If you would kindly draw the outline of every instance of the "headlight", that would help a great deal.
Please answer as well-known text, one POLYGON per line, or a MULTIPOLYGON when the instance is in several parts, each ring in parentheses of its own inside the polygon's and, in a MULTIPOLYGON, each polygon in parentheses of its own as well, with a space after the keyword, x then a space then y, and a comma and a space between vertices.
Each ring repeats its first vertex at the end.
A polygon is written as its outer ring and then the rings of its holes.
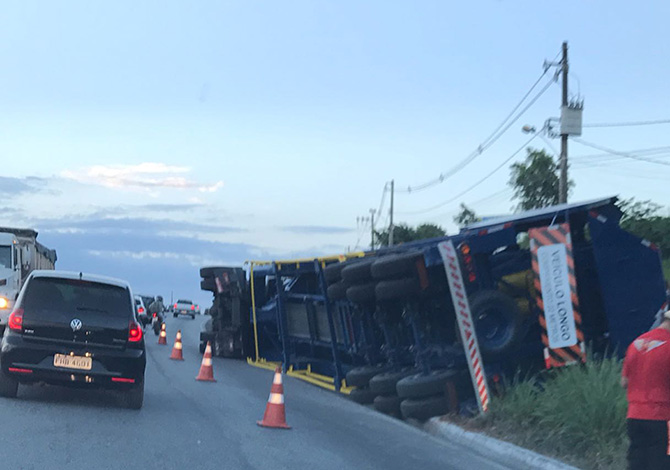
POLYGON ((0 309, 6 309, 8 306, 8 302, 6 298, 2 297, 0 297, 0 309))

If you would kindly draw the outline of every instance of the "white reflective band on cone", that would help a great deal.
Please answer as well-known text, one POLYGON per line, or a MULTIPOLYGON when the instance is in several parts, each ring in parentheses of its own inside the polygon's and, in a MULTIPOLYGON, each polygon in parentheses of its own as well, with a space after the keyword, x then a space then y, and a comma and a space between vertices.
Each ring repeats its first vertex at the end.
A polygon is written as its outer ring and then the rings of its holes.
POLYGON ((273 381, 273 384, 282 384, 282 377, 281 373, 275 373, 273 381))
POLYGON ((268 403, 275 404, 275 405, 284 404, 284 398, 283 394, 273 393, 271 393, 269 397, 268 403))
POLYGON ((202 364, 206 366, 212 366, 212 359, 210 358, 204 358, 202 364))
POLYGON ((182 344, 178 342, 178 343, 175 344, 174 348, 177 349, 182 349, 182 344))

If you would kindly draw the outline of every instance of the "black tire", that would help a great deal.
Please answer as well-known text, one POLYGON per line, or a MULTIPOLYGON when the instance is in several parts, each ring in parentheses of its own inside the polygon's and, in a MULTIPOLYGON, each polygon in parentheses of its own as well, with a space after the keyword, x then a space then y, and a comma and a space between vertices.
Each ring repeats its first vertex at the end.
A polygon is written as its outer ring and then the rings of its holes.
POLYGON ((175 312, 173 315, 174 318, 177 318, 178 316, 177 312, 176 314, 175 312))
POLYGON ((192 320, 196 319, 195 318, 195 314, 192 314, 190 315, 192 320))
POLYGON ((209 277, 201 280, 200 284, 201 290, 215 292, 217 291, 216 283, 214 278, 213 277, 209 277))
POLYGON ((215 271, 223 269, 224 268, 218 267, 204 267, 199 270, 200 277, 205 278, 212 278, 212 280, 215 276, 215 271))
POLYGON ((3 371, 0 370, 0 396, 8 398, 16 398, 18 391, 18 381, 11 377, 6 375, 3 371))
POLYGON ((444 394, 418 399, 406 399, 401 402, 400 407, 403 418, 410 418, 422 421, 430 419, 431 417, 445 415, 449 410, 448 399, 444 394))
POLYGON ((199 350, 200 354, 204 354, 206 347, 206 342, 201 341, 199 345, 199 350))
POLYGON ((340 281, 341 279, 341 272, 344 267, 348 264, 345 262, 336 262, 326 266, 323 270, 325 279, 327 284, 330 285, 340 281))
POLYGON ((138 410, 141 409, 143 405, 144 395, 144 381, 142 380, 141 384, 127 391, 125 396, 127 408, 138 410))
POLYGON ((375 394, 371 392, 368 388, 357 388, 353 389, 349 395, 349 399, 357 403, 362 404, 372 404, 375 398, 375 394))
POLYGON ((342 279, 350 285, 364 283, 372 281, 371 267, 375 260, 376 259, 364 259, 362 260, 351 264, 342 269, 341 273, 342 279))
POLYGON ((372 377, 369 382, 369 386, 372 391, 379 395, 396 395, 396 385, 398 381, 408 376, 415 374, 417 370, 411 369, 406 369, 399 371, 393 371, 383 372, 372 377))
POLYGON ((365 304, 374 303, 376 299, 375 292, 376 283, 372 282, 374 283, 369 283, 357 285, 352 286, 347 289, 346 294, 347 299, 352 302, 357 303, 365 304))
POLYGON ((374 398, 373 407, 378 411, 382 413, 394 416, 400 416, 400 407, 402 399, 396 395, 379 395, 374 398))
POLYGON ((396 387, 397 394, 403 398, 420 398, 427 397, 438 394, 445 394, 447 390, 447 383, 456 381, 458 377, 458 372, 452 369, 433 371, 429 375, 420 374, 416 374, 405 377, 398 381, 396 387))
POLYGON ((413 278, 404 278, 392 280, 384 280, 377 283, 375 292, 377 300, 381 302, 386 301, 392 301, 411 298, 418 297, 421 292, 420 282, 419 282, 418 278, 411 277, 413 278))
POLYGON ((376 366, 362 366, 350 370, 346 375, 346 382, 347 386, 359 387, 367 387, 369 382, 371 378, 380 373, 385 371, 387 368, 376 366))
POLYGON ((480 349, 483 356, 492 357, 508 353, 514 350, 524 335, 523 316, 513 298, 501 292, 492 290, 484 290, 475 293, 472 297, 470 303, 474 325, 480 349))
POLYGON ((329 300, 333 301, 342 300, 346 300, 347 298, 346 294, 347 290, 347 285, 341 281, 331 285, 327 289, 327 295, 329 300))
POLYGON ((158 336, 160 333, 161 328, 161 324, 157 322, 152 325, 152 328, 156 336, 158 336))
POLYGON ((417 262, 423 262, 423 252, 411 252, 400 255, 396 255, 384 256, 375 261, 371 268, 372 277, 377 280, 395 279, 403 277, 409 277, 417 275, 417 262))

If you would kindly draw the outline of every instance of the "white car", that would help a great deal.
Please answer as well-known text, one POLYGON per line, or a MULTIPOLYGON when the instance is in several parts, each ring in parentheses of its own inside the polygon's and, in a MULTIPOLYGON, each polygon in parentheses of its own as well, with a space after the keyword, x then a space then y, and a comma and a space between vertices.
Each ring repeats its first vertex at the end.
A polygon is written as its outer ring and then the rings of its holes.
POLYGON ((138 295, 134 295, 135 307, 136 315, 138 320, 143 326, 143 327, 147 325, 150 321, 148 311, 146 307, 142 298, 138 295))
POLYGON ((176 318, 180 315, 187 315, 194 319, 195 319, 195 315, 200 314, 199 306, 196 306, 191 300, 179 299, 173 306, 173 317, 176 318))

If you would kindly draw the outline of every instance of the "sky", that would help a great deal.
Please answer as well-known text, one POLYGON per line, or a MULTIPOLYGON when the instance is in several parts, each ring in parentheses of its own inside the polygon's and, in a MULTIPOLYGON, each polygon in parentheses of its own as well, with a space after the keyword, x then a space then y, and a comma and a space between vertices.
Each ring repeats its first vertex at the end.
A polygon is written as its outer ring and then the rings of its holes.
MULTIPOLYGON (((381 207, 377 226, 388 224, 389 194, 381 202, 386 182, 395 180, 395 222, 439 224, 452 234, 458 230, 452 220, 462 202, 484 216, 509 213, 516 207, 508 184, 510 163, 523 160, 529 135, 520 132, 524 123, 541 128, 547 118, 560 116, 560 83, 555 83, 492 145, 454 175, 422 192, 406 190, 447 172, 475 150, 493 132, 543 72, 543 61, 554 61, 564 40, 569 42, 570 98, 584 100, 584 124, 670 119, 668 2, 484 0, 465 2, 433 1, 168 1, 15 1, 4 2, 0 20, 0 225, 36 228, 41 242, 58 252, 57 268, 111 275, 129 280, 136 292, 191 298, 205 305, 212 296, 199 290, 199 266, 240 265, 246 260, 334 254, 367 246, 370 228, 360 218, 381 207), (498 167, 483 183, 468 189, 498 167)), ((657 163, 614 157, 574 141, 569 142, 570 178, 575 181, 571 202, 613 195, 649 199, 666 207, 670 157, 667 125, 584 129, 582 140, 612 149, 654 159, 657 163)), ((559 140, 535 138, 529 145, 555 153, 559 140)), ((545 75, 531 97, 552 79, 553 69, 545 75)))

